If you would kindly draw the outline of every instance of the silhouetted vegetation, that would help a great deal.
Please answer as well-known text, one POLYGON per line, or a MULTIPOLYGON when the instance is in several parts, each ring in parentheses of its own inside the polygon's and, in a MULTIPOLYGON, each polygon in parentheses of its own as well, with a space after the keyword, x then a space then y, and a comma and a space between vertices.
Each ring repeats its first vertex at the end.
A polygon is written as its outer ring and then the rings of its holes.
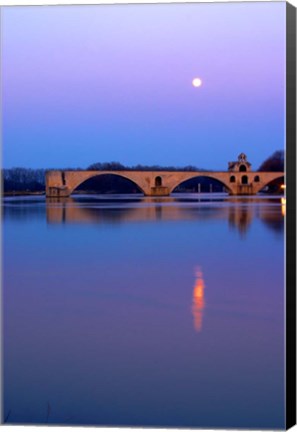
POLYGON ((139 171, 192 171, 207 171, 204 169, 198 168, 194 166, 190 165, 183 167, 168 166, 150 165, 143 165, 139 164, 134 166, 126 166, 118 162, 105 162, 103 163, 99 162, 90 165, 86 170, 93 170, 116 171, 122 171, 120 170, 130 171, 134 170, 139 171))
POLYGON ((18 167, 13 168, 9 169, 2 169, 3 189, 4 193, 7 192, 43 192, 45 189, 45 169, 30 169, 18 167))
MULTIPOLYGON (((2 186, 3 192, 9 194, 13 193, 17 194, 34 193, 45 193, 45 174, 48 169, 37 169, 18 167, 14 167, 7 169, 2 169, 2 186)), ((80 168, 61 168, 64 170, 80 170, 80 168)))
POLYGON ((266 171, 279 172, 284 171, 284 160, 285 156, 283 150, 280 150, 276 151, 260 165, 258 171, 266 171))
POLYGON ((118 162, 106 162, 104 163, 99 162, 92 164, 86 168, 88 169, 86 170, 95 170, 114 171, 127 170, 127 167, 118 162))
MULTIPOLYGON (((269 172, 280 172, 284 171, 284 166, 285 154, 283 150, 276 151, 262 163, 258 170, 258 171, 269 172)), ((270 193, 277 193, 275 194, 283 193, 282 186, 284 182, 284 177, 281 177, 269 183, 265 189, 265 192, 270 193)))

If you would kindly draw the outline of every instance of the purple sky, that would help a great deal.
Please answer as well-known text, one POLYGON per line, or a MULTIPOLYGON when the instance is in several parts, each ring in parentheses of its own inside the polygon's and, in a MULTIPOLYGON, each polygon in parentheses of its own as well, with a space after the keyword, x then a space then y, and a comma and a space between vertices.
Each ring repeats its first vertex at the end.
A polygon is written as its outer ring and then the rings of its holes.
POLYGON ((3 97, 3 167, 21 166, 34 167, 85 167, 94 162, 118 161, 124 164, 195 165, 202 168, 226 170, 228 161, 235 160, 240 152, 246 152, 254 170, 275 150, 284 149, 285 101, 285 2, 258 3, 135 5, 3 7, 2 67, 3 97), (191 83, 194 77, 200 77, 204 84, 199 88, 194 88, 191 83))

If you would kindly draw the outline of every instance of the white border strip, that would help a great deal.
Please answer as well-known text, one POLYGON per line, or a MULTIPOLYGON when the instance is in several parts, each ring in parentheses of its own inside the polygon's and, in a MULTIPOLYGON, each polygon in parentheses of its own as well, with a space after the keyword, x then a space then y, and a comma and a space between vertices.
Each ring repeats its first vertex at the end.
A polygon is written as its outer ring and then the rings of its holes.
MULTIPOLYGON (((0 6, 34 6, 41 5, 45 6, 56 5, 85 5, 112 4, 147 4, 170 3, 197 3, 197 0, 189 0, 185 1, 181 0, 164 0, 160 1, 156 0, 148 0, 144 1, 138 0, 106 0, 102 1, 98 0, 87 0, 85 3, 81 0, 49 0, 45 1, 39 0, 20 0, 16 1, 4 0, 0 0, 0 6)), ((227 2, 222 0, 199 0, 199 3, 216 3, 227 2)), ((261 2, 282 2, 285 0, 261 0, 261 2)), ((240 2, 259 2, 256 0, 241 0, 240 2)), ((290 1, 295 6, 297 6, 297 0, 290 1)), ((238 0, 229 0, 228 3, 235 2, 239 2, 238 0)))

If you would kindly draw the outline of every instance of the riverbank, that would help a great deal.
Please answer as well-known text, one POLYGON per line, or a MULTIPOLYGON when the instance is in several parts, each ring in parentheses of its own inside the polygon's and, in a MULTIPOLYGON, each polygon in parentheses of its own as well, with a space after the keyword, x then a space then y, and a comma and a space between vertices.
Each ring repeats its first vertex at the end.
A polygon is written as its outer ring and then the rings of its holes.
POLYGON ((4 197, 11 196, 18 196, 39 195, 45 195, 45 191, 31 192, 33 191, 12 191, 10 192, 2 192, 2 196, 4 197))

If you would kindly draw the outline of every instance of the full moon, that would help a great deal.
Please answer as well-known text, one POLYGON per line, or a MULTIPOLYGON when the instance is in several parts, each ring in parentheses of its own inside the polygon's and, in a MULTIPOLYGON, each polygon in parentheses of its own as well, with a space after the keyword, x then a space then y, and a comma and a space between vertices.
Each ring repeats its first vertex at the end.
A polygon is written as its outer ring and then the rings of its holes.
POLYGON ((199 78, 194 78, 192 82, 192 85, 195 87, 200 87, 202 84, 202 80, 199 78))

